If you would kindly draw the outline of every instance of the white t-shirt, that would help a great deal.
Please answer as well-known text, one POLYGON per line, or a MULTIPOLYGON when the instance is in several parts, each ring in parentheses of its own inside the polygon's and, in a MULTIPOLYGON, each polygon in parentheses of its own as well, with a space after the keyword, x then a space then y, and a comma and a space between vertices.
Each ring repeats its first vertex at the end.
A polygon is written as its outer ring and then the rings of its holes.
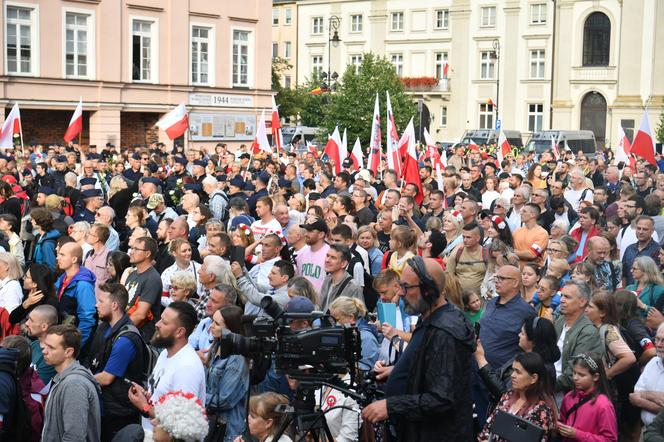
POLYGON ((584 188, 580 190, 568 189, 564 191, 564 197, 574 210, 578 212, 578 210, 581 200, 582 194, 583 196, 583 200, 593 203, 594 199, 594 195, 592 189, 588 188, 584 188), (585 191, 585 195, 583 195, 584 191, 585 191))
POLYGON ((12 280, 8 277, 0 281, 0 307, 5 308, 9 314, 19 305, 23 302, 23 292, 20 283, 16 280, 12 280))
POLYGON ((264 223, 260 220, 253 222, 250 227, 256 241, 260 240, 266 235, 272 233, 282 233, 282 226, 275 217, 270 222, 264 223))
MULTIPOLYGON (((654 356, 645 366, 642 373, 634 387, 634 391, 637 392, 649 391, 664 392, 664 364, 662 360, 659 356, 654 356)), ((644 409, 641 412, 641 418, 645 426, 648 425, 655 419, 656 415, 644 409)))
MULTIPOLYGON (((191 345, 187 344, 169 359, 166 349, 161 352, 153 370, 152 374, 148 380, 148 390, 151 394, 151 399, 153 403, 165 394, 174 391, 182 391, 186 393, 192 393, 204 403, 206 398, 205 369, 198 355, 191 345)), ((152 426, 149 419, 142 418, 142 427, 151 431, 152 426)))

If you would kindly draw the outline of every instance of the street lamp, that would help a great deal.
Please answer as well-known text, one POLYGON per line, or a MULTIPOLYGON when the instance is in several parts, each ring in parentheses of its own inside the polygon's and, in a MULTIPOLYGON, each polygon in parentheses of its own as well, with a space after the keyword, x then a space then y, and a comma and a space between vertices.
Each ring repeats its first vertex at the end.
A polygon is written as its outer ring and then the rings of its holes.
POLYGON ((497 62, 496 73, 496 99, 494 104, 496 113, 496 125, 499 120, 499 79, 500 57, 500 43, 498 39, 494 39, 492 45, 494 50, 491 54, 491 58, 497 62))
POLYGON ((340 24, 340 18, 332 14, 328 20, 328 67, 327 74, 322 76, 329 82, 330 90, 336 89, 336 84, 332 86, 332 81, 336 82, 339 76, 337 72, 331 72, 331 48, 333 44, 336 48, 341 41, 339 36, 338 31, 340 24))

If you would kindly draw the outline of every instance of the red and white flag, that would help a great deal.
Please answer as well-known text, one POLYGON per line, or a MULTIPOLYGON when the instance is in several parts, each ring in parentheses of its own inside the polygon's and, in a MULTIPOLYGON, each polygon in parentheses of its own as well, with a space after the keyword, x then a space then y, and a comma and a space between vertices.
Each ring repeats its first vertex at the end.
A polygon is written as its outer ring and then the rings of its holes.
POLYGON ((189 125, 187 111, 183 102, 176 107, 161 118, 156 124, 156 126, 165 131, 169 139, 173 140, 181 136, 185 133, 189 125))
POLYGON ((269 143, 267 136, 266 129, 265 112, 263 109, 256 131, 256 136, 252 144, 251 149, 254 154, 256 154, 263 151, 270 155, 273 153, 272 148, 269 143))
POLYGON ((419 173, 419 166, 417 158, 415 133, 412 116, 402 136, 402 141, 405 137, 406 143, 406 153, 403 168, 403 177, 406 183, 410 184, 414 184, 418 187, 418 192, 415 198, 416 205, 421 205, 423 198, 423 191, 420 174, 419 173))
POLYGON ((344 153, 345 151, 344 159, 348 156, 347 145, 347 130, 345 127, 344 130, 341 143, 341 149, 344 153))
POLYGON ((335 174, 338 174, 341 170, 342 163, 346 156, 342 151, 342 142, 340 138, 339 131, 337 126, 329 138, 325 147, 324 152, 327 156, 329 160, 333 160, 335 164, 335 174))
POLYGON ((273 144, 275 145, 278 153, 281 153, 283 146, 283 138, 278 111, 274 96, 272 96, 272 113, 271 128, 273 144))
POLYGON ((389 93, 389 91, 386 91, 387 120, 386 123, 387 127, 386 138, 386 152, 388 168, 396 171, 398 177, 401 177, 402 173, 401 156, 399 152, 399 137, 396 129, 389 93))
POLYGON ((640 127, 633 141, 630 152, 635 155, 640 156, 653 165, 657 165, 655 157, 655 145, 654 140, 650 126, 647 109, 645 109, 640 123, 640 127))
POLYGON ((555 136, 552 135, 551 140, 551 148, 555 159, 557 162, 560 158, 560 153, 558 148, 558 144, 556 140, 555 136))
POLYGON ((306 145, 308 152, 311 152, 317 159, 318 157, 318 151, 317 147, 310 142, 311 141, 306 141, 306 145))
POLYGON ((72 116, 68 127, 64 136, 65 142, 69 143, 79 135, 82 131, 82 98, 80 98, 77 106, 72 116))
POLYGON ((622 126, 619 123, 619 140, 614 161, 616 164, 622 162, 625 164, 629 164, 630 160, 629 154, 631 149, 631 145, 623 130, 622 126))
MULTIPOLYGON (((443 180, 442 171, 446 166, 442 161, 442 156, 438 152, 438 150, 431 136, 425 127, 423 131, 423 136, 426 144, 427 152, 428 157, 431 158, 432 166, 433 164, 436 174, 436 180, 438 187, 438 189, 442 191, 444 182, 443 180)), ((446 157, 445 162, 446 164, 446 157)))
POLYGON ((468 150, 471 151, 479 152, 480 150, 478 145, 471 139, 470 140, 468 146, 468 150))
POLYGON ((0 133, 0 148, 14 148, 13 136, 17 134, 22 135, 22 128, 18 103, 15 103, 5 120, 0 133))
POLYGON ((355 141, 351 154, 350 152, 350 157, 353 162, 354 170, 357 171, 364 168, 363 154, 359 137, 355 141))
POLYGON ((449 64, 448 62, 444 62, 443 67, 443 78, 448 78, 449 68, 449 64))
POLYGON ((371 136, 370 141, 368 163, 368 169, 372 171, 376 177, 377 175, 381 159, 381 131, 380 126, 379 103, 378 92, 376 96, 373 116, 372 121, 371 136))
POLYGON ((503 131, 501 129, 500 133, 497 146, 497 157, 500 164, 503 160, 506 155, 508 155, 511 151, 511 146, 505 136, 503 131))

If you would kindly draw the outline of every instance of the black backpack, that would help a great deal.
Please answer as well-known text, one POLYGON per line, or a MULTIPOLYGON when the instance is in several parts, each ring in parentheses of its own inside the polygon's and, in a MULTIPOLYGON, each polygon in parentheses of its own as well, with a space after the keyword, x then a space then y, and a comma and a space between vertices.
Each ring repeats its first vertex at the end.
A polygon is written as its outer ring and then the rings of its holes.
POLYGON ((363 259, 359 252, 355 249, 351 249, 351 253, 352 255, 351 260, 348 265, 348 272, 352 277, 354 274, 353 270, 357 262, 361 264, 363 269, 363 276, 364 280, 363 295, 366 308, 367 306, 367 311, 371 312, 375 309, 379 296, 373 285, 373 276, 367 272, 363 259))
POLYGON ((143 348, 143 371, 144 379, 147 380, 152 373, 160 353, 160 351, 151 345, 145 342, 140 332, 135 325, 130 323, 123 326, 120 331, 114 339, 112 346, 119 337, 125 336, 135 342, 140 342, 143 348))
POLYGON ((31 417, 24 401, 20 384, 17 379, 15 370, 11 370, 11 368, 4 364, 0 364, 0 372, 8 373, 14 382, 16 392, 16 396, 14 402, 14 414, 12 420, 3 428, 4 434, 0 433, 0 440, 14 441, 19 442, 28 442, 32 440, 32 426, 31 417))

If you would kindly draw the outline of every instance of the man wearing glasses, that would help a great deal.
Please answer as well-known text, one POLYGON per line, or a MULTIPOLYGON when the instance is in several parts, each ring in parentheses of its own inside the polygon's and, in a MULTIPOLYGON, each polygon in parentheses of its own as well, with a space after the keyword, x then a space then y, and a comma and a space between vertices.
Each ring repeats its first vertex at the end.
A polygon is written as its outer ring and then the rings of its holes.
POLYGON ((128 275, 125 284, 129 294, 128 313, 132 321, 140 331, 146 341, 150 340, 154 332, 156 319, 160 316, 161 305, 160 301, 163 289, 160 275, 152 264, 157 252, 157 242, 148 236, 137 239, 129 252, 130 262, 136 269, 128 275))
POLYGON ((421 314, 419 324, 412 335, 408 346, 394 366, 386 367, 378 362, 376 370, 379 379, 388 379, 385 390, 386 398, 375 402, 364 408, 362 414, 365 419, 373 423, 391 419, 394 440, 407 440, 466 441, 472 439, 473 416, 471 392, 473 353, 475 349, 475 337, 472 327, 457 308, 447 301, 445 295, 445 274, 440 265, 434 259, 415 257, 405 267, 402 274, 400 295, 405 301, 407 314, 421 314), (427 285, 424 276, 431 280, 427 285))

